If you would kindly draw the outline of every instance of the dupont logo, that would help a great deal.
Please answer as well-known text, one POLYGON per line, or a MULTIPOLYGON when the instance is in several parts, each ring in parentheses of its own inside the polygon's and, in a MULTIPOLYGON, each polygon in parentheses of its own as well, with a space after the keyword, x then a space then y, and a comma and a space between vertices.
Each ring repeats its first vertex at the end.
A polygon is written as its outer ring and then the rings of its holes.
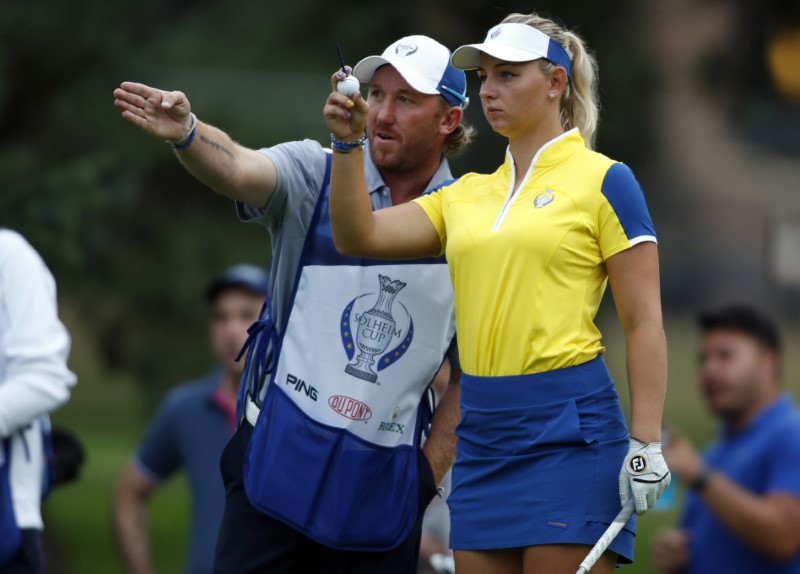
POLYGON ((329 398, 328 402, 330 407, 339 414, 352 420, 359 421, 366 421, 371 418, 372 412, 369 406, 357 400, 341 395, 334 395, 329 398))

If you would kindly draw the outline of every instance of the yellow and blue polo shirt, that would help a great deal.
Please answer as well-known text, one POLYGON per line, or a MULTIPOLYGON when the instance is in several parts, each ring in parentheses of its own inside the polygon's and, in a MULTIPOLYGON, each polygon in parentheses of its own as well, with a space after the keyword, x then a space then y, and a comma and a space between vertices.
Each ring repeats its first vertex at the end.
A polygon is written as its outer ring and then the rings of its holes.
POLYGON ((530 169, 516 193, 512 188, 515 177, 513 161, 508 152, 504 163, 493 175, 470 173, 415 200, 422 207, 436 229, 447 258, 454 289, 459 350, 464 373, 476 376, 503 376, 529 374, 583 364, 605 351, 594 319, 607 284, 605 260, 642 242, 657 240, 641 188, 628 166, 588 149, 576 128, 545 144, 534 157, 530 169))

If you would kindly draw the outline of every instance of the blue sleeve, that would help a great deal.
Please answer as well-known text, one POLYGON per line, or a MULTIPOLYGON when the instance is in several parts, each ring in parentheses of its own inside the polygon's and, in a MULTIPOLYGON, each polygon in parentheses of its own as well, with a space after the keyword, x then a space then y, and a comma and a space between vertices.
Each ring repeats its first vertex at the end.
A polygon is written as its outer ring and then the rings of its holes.
POLYGON ((607 171, 602 184, 601 191, 608 202, 622 227, 627 238, 632 245, 644 241, 655 241, 656 233, 646 203, 642 189, 630 168, 622 163, 615 163, 607 171))
POLYGON ((800 419, 795 419, 794 424, 781 434, 780 442, 774 443, 775 449, 771 457, 768 472, 766 492, 782 492, 792 494, 800 497, 800 419))
POLYGON ((458 178, 454 178, 445 181, 425 191, 422 195, 428 195, 436 192, 445 187, 447 187, 458 181, 458 178))
POLYGON ((171 394, 161 405, 154 416, 140 445, 137 455, 138 461, 143 468, 141 469, 157 482, 165 480, 181 466, 181 457, 175 425, 182 424, 175 408, 176 404, 175 395, 171 394))

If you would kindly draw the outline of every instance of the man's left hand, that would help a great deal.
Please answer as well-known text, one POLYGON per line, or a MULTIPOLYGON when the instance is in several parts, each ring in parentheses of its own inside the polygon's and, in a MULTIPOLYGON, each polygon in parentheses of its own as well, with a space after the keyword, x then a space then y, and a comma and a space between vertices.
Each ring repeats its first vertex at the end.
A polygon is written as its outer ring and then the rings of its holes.
POLYGON ((699 480, 703 473, 705 468, 703 460, 690 441, 675 429, 669 428, 669 441, 665 443, 663 450, 663 454, 671 470, 674 471, 679 478, 688 484, 693 484, 699 480))

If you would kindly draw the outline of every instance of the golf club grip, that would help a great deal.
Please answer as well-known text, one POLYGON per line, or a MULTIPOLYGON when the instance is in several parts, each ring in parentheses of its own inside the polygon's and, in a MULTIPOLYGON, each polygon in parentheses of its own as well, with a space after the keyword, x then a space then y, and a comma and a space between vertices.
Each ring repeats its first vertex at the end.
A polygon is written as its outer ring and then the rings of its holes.
POLYGON ((619 533, 632 515, 635 509, 635 504, 632 496, 626 503, 618 514, 588 554, 581 564, 576 574, 586 574, 595 564, 602 554, 606 551, 613 540, 619 533))

